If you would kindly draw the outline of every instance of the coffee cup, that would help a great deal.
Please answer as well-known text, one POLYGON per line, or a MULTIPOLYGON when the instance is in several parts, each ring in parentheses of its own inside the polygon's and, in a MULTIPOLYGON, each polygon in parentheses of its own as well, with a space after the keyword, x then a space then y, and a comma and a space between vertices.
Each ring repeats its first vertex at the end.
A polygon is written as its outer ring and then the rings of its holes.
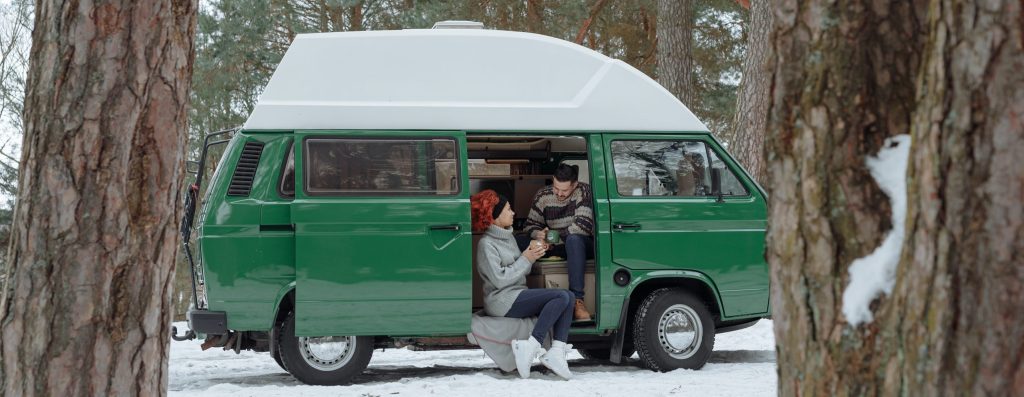
POLYGON ((545 241, 551 244, 559 244, 560 242, 560 235, 557 230, 550 230, 546 232, 545 241))

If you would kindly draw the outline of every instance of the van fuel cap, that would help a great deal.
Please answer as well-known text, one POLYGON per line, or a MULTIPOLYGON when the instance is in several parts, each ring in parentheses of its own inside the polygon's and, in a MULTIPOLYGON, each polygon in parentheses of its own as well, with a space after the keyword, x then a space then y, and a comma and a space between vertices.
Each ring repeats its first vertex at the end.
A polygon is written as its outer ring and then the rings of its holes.
POLYGON ((619 286, 625 286, 629 284, 631 276, 628 270, 624 269, 619 269, 614 273, 613 278, 614 283, 619 286))

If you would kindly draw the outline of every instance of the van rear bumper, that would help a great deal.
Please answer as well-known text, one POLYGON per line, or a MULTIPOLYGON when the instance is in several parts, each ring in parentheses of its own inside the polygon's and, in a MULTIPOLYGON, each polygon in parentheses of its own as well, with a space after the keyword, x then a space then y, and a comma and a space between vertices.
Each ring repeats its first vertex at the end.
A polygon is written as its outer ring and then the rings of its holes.
POLYGON ((187 313, 187 318, 190 329, 197 333, 206 334, 224 334, 228 333, 226 312, 220 311, 198 310, 189 310, 187 313))

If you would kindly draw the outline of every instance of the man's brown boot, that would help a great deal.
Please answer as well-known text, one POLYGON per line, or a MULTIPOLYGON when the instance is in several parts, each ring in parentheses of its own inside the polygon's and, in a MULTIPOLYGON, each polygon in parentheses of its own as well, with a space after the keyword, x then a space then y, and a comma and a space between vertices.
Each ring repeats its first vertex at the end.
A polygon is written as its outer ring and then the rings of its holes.
POLYGON ((585 307, 583 299, 576 299, 574 311, 574 320, 579 321, 591 321, 591 316, 585 307))

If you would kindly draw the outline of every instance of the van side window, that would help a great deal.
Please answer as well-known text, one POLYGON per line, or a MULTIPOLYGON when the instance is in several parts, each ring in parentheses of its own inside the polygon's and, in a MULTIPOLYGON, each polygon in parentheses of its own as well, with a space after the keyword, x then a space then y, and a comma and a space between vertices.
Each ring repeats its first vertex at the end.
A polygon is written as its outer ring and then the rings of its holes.
POLYGON ((460 192, 456 144, 454 140, 439 138, 414 139, 322 138, 310 138, 305 140, 305 190, 312 195, 453 195, 460 192))
POLYGON ((710 150, 712 169, 721 169, 721 188, 723 196, 746 196, 750 194, 740 181, 736 174, 732 172, 720 158, 714 150, 710 150))
POLYGON ((713 152, 702 141, 678 140, 652 140, 648 141, 612 141, 611 146, 617 189, 620 196, 658 196, 703 197, 712 195, 710 166, 725 169, 722 173, 723 185, 730 189, 723 188, 723 195, 746 195, 746 191, 735 176, 713 152))
POLYGON ((294 141, 288 147, 286 158, 280 180, 278 186, 279 195, 283 198, 294 198, 295 193, 294 150, 294 141))

